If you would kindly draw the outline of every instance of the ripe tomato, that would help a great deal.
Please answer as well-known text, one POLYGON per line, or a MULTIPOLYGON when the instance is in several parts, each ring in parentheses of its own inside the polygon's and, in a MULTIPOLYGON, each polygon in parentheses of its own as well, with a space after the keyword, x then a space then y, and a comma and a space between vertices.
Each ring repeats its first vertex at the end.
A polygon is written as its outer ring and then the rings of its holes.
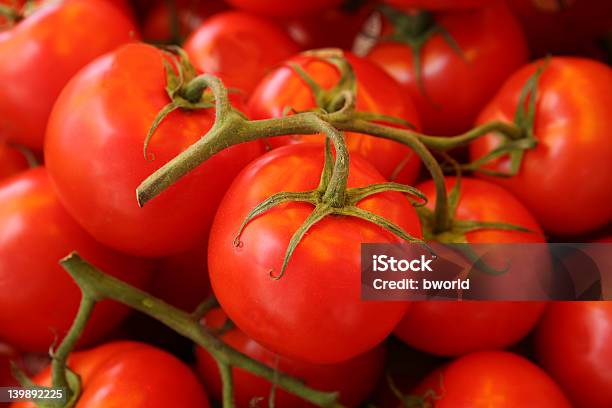
MULTIPOLYGON (((395 330, 397 336, 411 346, 429 353, 448 356, 461 355, 476 351, 505 348, 517 342, 528 334, 538 321, 545 307, 544 302, 487 302, 477 301, 443 302, 428 301, 430 302, 415 302, 395 330)), ((476 179, 462 178, 460 197, 456 212, 456 218, 460 220, 487 222, 502 222, 526 228, 537 233, 489 229, 473 231, 466 234, 467 242, 475 244, 486 243, 503 243, 544 242, 540 228, 534 218, 517 199, 504 189, 491 183, 476 179)), ((429 199, 428 208, 433 209, 436 195, 434 181, 429 181, 417 186, 429 199)), ((449 191, 453 187, 457 179, 450 177, 446 180, 449 191)))
MULTIPOLYGON (((149 263, 120 254, 104 247, 90 237, 65 211, 56 196, 46 171, 43 167, 38 167, 4 181, 0 186, 0 247, 0 337, 21 350, 46 352, 56 337, 61 338, 70 326, 77 311, 81 295, 80 291, 69 275, 57 262, 74 250, 102 270, 134 285, 143 286, 149 279, 149 263)), ((82 342, 92 342, 109 332, 127 315, 128 309, 114 302, 106 301, 97 305, 82 342)))
POLYGON ((160 50, 144 44, 129 44, 95 61, 74 78, 65 89, 56 104, 48 126, 45 156, 49 172, 66 207, 79 223, 97 239, 107 245, 133 254, 159 257, 188 250, 201 242, 207 234, 217 206, 229 184, 242 167, 261 152, 261 145, 256 143, 237 145, 215 156, 184 177, 169 190, 142 208, 138 207, 134 193, 137 186, 152 173, 206 134, 214 121, 214 110, 187 111, 177 110, 168 115, 159 127, 151 140, 148 151, 154 155, 154 161, 143 158, 143 142, 158 112, 170 101, 165 91, 166 75, 163 62, 167 56, 160 50))
POLYGON ((80 0, 68 0, 46 4, 30 16, 10 29, 0 32, 0 60, 11 62, 0 64, 0 75, 3 79, 3 85, 0 89, 0 134, 13 141, 37 149, 42 148, 46 124, 54 102, 67 81, 82 67, 97 57, 123 44, 133 40, 136 36, 133 24, 121 11, 101 0, 84 1, 80 0))
MULTIPOLYGON (((326 217, 313 226, 297 247, 282 278, 274 280, 270 275, 278 275, 290 239, 312 210, 312 206, 304 203, 289 203, 278 206, 250 222, 241 236, 241 245, 235 246, 234 239, 244 218, 261 201, 280 191, 302 191, 317 188, 323 165, 323 144, 300 143, 273 150, 252 163, 238 176, 219 207, 211 232, 209 247, 209 272, 213 290, 223 308, 241 330, 268 349, 288 357, 320 364, 334 363, 350 359, 381 343, 401 318, 407 307, 406 302, 366 302, 360 300, 360 244, 364 242, 401 242, 398 238, 375 225, 352 217, 338 216, 326 217)), ((359 203, 359 207, 387 218, 413 236, 420 237, 420 224, 415 212, 406 198, 397 193, 385 193, 369 197, 359 203)), ((351 155, 349 186, 354 187, 383 182, 383 178, 364 160, 357 155, 351 155)))
POLYGON ((420 51, 421 69, 421 86, 417 80, 412 49, 403 43, 392 41, 380 41, 369 53, 367 58, 379 65, 400 83, 407 94, 414 100, 426 133, 448 135, 460 133, 469 129, 478 113, 508 76, 527 61, 528 55, 526 42, 518 23, 505 5, 496 2, 492 5, 479 9, 437 13, 434 17, 436 23, 443 27, 455 41, 461 52, 453 48, 441 33, 435 34, 425 43, 420 51))
POLYGON ((529 45, 534 55, 543 56, 550 54, 566 54, 581 51, 585 44, 590 42, 610 31, 612 24, 612 2, 599 0, 571 0, 563 1, 541 0, 514 0, 506 2, 519 19, 529 40, 529 45))
MULTIPOLYGON (((220 0, 197 1, 176 2, 178 23, 178 34, 180 40, 184 39, 201 25, 204 20, 214 14, 226 9, 228 7, 220 0)), ((155 3, 147 14, 142 26, 142 35, 145 40, 149 42, 164 43, 169 43, 175 40, 172 26, 172 17, 168 2, 155 3)))
POLYGON ((290 36, 298 43, 303 50, 309 50, 322 48, 335 47, 348 50, 352 50, 355 39, 361 31, 365 23, 373 8, 372 2, 369 1, 357 8, 340 7, 342 8, 331 8, 316 15, 285 19, 282 22, 290 36))
POLYGON ((561 386, 576 407, 600 408, 612 406, 612 302, 554 302, 548 308, 536 332, 537 357, 543 366, 561 386))
POLYGON ((397 7, 408 9, 442 10, 448 10, 465 9, 483 7, 489 4, 491 0, 383 0, 384 3, 397 7))
POLYGON ((287 58, 298 52, 299 48, 282 28, 275 23, 266 19, 240 12, 232 11, 218 14, 205 21, 186 41, 185 48, 197 69, 203 72, 219 76, 227 87, 237 88, 249 94, 264 75, 271 69, 287 58))
MULTIPOLYGON (((418 128, 420 124, 416 111, 410 100, 406 98, 397 84, 387 75, 372 63, 346 52, 345 57, 352 67, 357 78, 357 110, 367 112, 377 113, 395 117, 408 121, 418 128)), ((254 119, 263 119, 275 117, 282 117, 288 106, 299 112, 316 108, 316 103, 312 91, 293 69, 287 66, 283 66, 276 69, 264 78, 253 93, 249 101, 249 112, 254 119)), ((346 141, 350 152, 360 154, 371 162, 385 178, 408 184, 414 182, 419 172, 420 162, 412 150, 405 146, 395 142, 361 134, 346 133, 346 141)), ((316 57, 300 55, 288 60, 286 64, 296 64, 306 71, 319 85, 326 89, 332 88, 340 79, 340 74, 335 66, 316 57)), ((323 143, 324 137, 320 135, 276 137, 269 140, 270 145, 274 147, 305 141, 318 141, 323 143)))
MULTIPOLYGON (((535 115, 534 134, 539 143, 535 148, 526 151, 518 174, 512 177, 490 177, 489 179, 513 192, 535 216, 546 231, 556 234, 568 235, 588 232, 606 224, 612 219, 612 145, 607 140, 607 135, 612 133, 612 120, 608 110, 612 103, 612 69, 602 64, 588 59, 565 57, 553 57, 541 75, 537 89, 537 102, 535 115)), ((493 120, 512 121, 516 110, 520 93, 526 82, 543 62, 537 62, 523 67, 511 77, 481 113, 477 123, 481 124, 493 120)), ((482 157, 500 144, 500 139, 497 135, 491 134, 472 143, 470 150, 472 160, 482 157)), ((485 168, 508 173, 511 161, 505 156, 490 163, 485 168)))
POLYGON ((227 0, 228 3, 234 7, 253 13, 271 17, 297 17, 309 15, 314 15, 327 9, 339 6, 343 0, 319 0, 297 1, 275 0, 227 0))
POLYGON ((17 149, 11 146, 4 140, 0 139, 0 180, 8 177, 23 171, 29 167, 28 162, 24 154, 17 149))
MULTIPOLYGON (((238 329, 234 328, 223 335, 222 340, 230 346, 256 360, 289 375, 299 378, 312 388, 323 391, 338 391, 341 404, 348 407, 356 407, 371 393, 384 369, 385 350, 382 345, 352 359, 338 364, 328 365, 315 365, 281 357, 261 346, 238 329)), ((268 406, 267 402, 272 386, 270 382, 238 368, 233 368, 233 375, 236 403, 237 407, 248 407, 252 399, 261 397, 260 406, 268 406)), ((217 363, 205 349, 198 347, 196 353, 198 371, 212 396, 220 401, 222 394, 222 386, 217 363)), ((312 407, 313 405, 279 388, 275 394, 274 406, 280 408, 291 408, 312 407)), ((206 326, 214 328, 222 327, 226 315, 219 309, 209 312, 204 320, 206 326)))
POLYGON ((207 267, 207 242, 198 245, 195 249, 179 254, 160 259, 157 263, 157 270, 153 279, 151 287, 151 293, 155 296, 160 298, 172 305, 180 308, 187 312, 191 312, 210 295, 211 291, 207 267))
MULTIPOLYGON (((169 353, 143 343, 123 341, 116 341, 88 350, 71 354, 68 360, 68 366, 80 376, 82 392, 75 408, 121 407, 140 408, 193 407, 209 408, 209 404, 205 392, 188 366, 169 353)), ((49 386, 51 382, 50 368, 33 378, 36 384, 49 386)), ((13 403, 10 408, 33 408, 36 406, 31 402, 13 403)))
POLYGON ((507 352, 478 352, 457 359, 445 366, 431 373, 411 394, 422 396, 425 403, 437 408, 478 407, 513 408, 518 407, 561 408, 570 408, 571 405, 557 384, 541 369, 523 357, 507 352))

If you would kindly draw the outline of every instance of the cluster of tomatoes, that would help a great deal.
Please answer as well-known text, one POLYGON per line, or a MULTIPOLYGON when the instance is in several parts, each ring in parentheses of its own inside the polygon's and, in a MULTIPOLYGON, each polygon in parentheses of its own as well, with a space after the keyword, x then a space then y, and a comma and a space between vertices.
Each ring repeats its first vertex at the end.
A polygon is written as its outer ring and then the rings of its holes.
MULTIPOLYGON (((204 316, 200 323, 234 349, 287 375, 299 378, 312 390, 339 392, 331 406, 426 407, 612 407, 612 302, 368 302, 360 300, 361 243, 402 243, 402 233, 418 239, 474 243, 612 242, 612 71, 607 62, 612 30, 612 3, 606 0, 549 1, 521 0, 172 0, 0 0, 0 365, 0 386, 17 385, 10 361, 37 384, 50 385, 52 374, 44 356, 65 338, 79 307, 82 292, 58 262, 74 250, 98 269, 190 313, 212 293, 221 305, 204 316), (330 113, 339 108, 330 91, 341 85, 353 92, 355 116, 364 129, 382 124, 418 134, 428 150, 464 164, 463 177, 443 177, 450 199, 441 225, 435 224, 440 188, 426 171, 421 153, 397 141, 349 130, 343 134, 350 157, 347 191, 360 198, 326 212, 325 177, 326 149, 322 134, 290 135, 275 127, 268 138, 233 144, 201 163, 143 206, 134 193, 143 181, 216 129, 216 107, 210 91, 191 92, 200 72, 217 76, 229 92, 232 109, 257 123, 307 112, 330 113), (427 200, 424 211, 418 211, 397 185, 414 185, 427 200), (332 47, 340 50, 351 76, 323 56, 340 51, 303 51, 332 47), (291 192, 291 199, 279 200, 250 218, 255 207, 282 192, 291 192), (469 133, 490 125, 493 131, 472 138, 469 133), (472 141, 449 148, 456 135, 472 141), (374 185, 385 186, 375 193, 358 195, 374 185), (294 251, 287 256, 287 246, 297 239, 294 251), (502 135, 506 125, 512 144, 502 135)), ((76 407, 208 407, 212 400, 228 402, 218 360, 205 348, 184 343, 119 303, 105 300, 97 304, 68 366, 81 377, 76 407)), ((301 407, 314 405, 251 372, 233 367, 232 399, 237 406, 301 407)), ((13 408, 34 407, 32 402, 18 402, 13 408)))

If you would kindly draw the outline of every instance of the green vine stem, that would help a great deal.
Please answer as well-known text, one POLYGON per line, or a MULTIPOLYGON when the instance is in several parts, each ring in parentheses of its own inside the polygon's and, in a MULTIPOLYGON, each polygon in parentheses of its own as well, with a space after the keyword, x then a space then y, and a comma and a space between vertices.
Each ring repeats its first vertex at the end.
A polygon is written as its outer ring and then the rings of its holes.
MULTIPOLYGON (((303 382, 256 361, 227 345, 208 329, 200 324, 200 319, 191 314, 176 308, 142 291, 100 271, 85 261, 77 253, 73 253, 59 262, 81 288, 83 296, 80 309, 67 338, 63 341, 56 354, 57 361, 65 355, 74 344, 86 323, 91 308, 96 302, 108 299, 119 302, 143 313, 159 321, 207 350, 215 359, 219 365, 221 376, 224 381, 223 398, 224 408, 234 407, 231 374, 231 367, 237 367, 274 383, 279 387, 317 406, 327 408, 340 408, 344 407, 338 402, 338 394, 334 392, 322 392, 306 386, 303 382)), ((56 363, 58 372, 61 367, 65 367, 65 357, 63 364, 56 363)))

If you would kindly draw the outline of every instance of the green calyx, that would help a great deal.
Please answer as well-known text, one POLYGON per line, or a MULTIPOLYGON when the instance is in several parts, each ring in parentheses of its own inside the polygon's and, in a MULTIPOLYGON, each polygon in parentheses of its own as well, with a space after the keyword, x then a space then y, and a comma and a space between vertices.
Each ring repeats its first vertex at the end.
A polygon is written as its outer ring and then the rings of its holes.
POLYGON ((405 45, 410 48, 412 55, 415 81, 422 95, 429 99, 422 76, 422 50, 426 43, 436 34, 441 35, 451 49, 463 59, 463 53, 461 49, 450 33, 441 25, 437 23, 434 14, 425 10, 419 10, 414 13, 406 13, 396 8, 386 5, 381 5, 379 9, 385 18, 389 21, 393 28, 393 32, 390 35, 384 36, 379 40, 384 41, 398 42, 405 45))
POLYGON ((291 238, 286 251, 280 272, 276 275, 272 269, 269 275, 275 279, 280 279, 284 274, 291 258, 298 245, 308 231, 317 223, 326 217, 332 215, 355 217, 375 224, 408 242, 424 243, 423 241, 411 236, 400 227, 383 217, 358 207, 360 201, 370 196, 384 192, 391 191, 400 192, 414 197, 419 201, 418 205, 424 205, 427 200, 423 193, 413 187, 391 182, 375 184, 358 188, 344 188, 341 195, 345 198, 340 203, 332 201, 329 197, 329 188, 333 180, 332 166, 334 162, 329 139, 327 139, 325 153, 325 162, 319 185, 316 189, 303 192, 280 192, 266 199, 251 210, 242 223, 234 240, 234 246, 239 247, 243 245, 241 239, 242 233, 251 221, 274 207, 284 203, 295 202, 307 203, 313 206, 313 210, 291 238))
MULTIPOLYGON (((390 374, 387 374, 387 383, 394 396, 398 398, 401 403, 403 408, 433 408, 433 404, 428 401, 430 399, 435 401, 442 397, 436 393, 434 389, 427 389, 423 395, 419 395, 405 394, 397 387, 390 374)), ((443 387, 442 374, 440 377, 440 386, 443 387)))
POLYGON ((0 4, 0 17, 2 17, 8 22, 8 26, 12 26, 22 20, 24 17, 23 13, 19 9, 15 7, 3 4, 0 4))
POLYGON ((172 63, 164 58, 164 64, 166 72, 166 92, 171 101, 159 111, 153 122, 145 139, 143 149, 144 156, 148 160, 154 160, 154 156, 147 154, 148 147, 151 139, 158 127, 169 114, 178 109, 189 110, 196 110, 213 108, 215 104, 214 94, 205 92, 207 85, 198 79, 196 70, 193 66, 184 50, 179 47, 170 46, 165 48, 167 54, 171 57, 172 63))
POLYGON ((536 147, 538 142, 534 132, 534 126, 537 103, 537 89, 540 77, 548 65, 550 59, 546 59, 543 64, 538 67, 535 72, 527 81, 521 91, 514 119, 514 124, 520 131, 520 137, 516 138, 510 138, 503 134, 498 132, 497 134, 504 138, 503 143, 482 157, 468 164, 462 166, 463 170, 474 171, 493 176, 502 177, 511 177, 515 175, 519 172, 525 152, 536 147), (510 160, 510 168, 508 172, 500 172, 484 168, 485 165, 503 156, 508 156, 510 160))

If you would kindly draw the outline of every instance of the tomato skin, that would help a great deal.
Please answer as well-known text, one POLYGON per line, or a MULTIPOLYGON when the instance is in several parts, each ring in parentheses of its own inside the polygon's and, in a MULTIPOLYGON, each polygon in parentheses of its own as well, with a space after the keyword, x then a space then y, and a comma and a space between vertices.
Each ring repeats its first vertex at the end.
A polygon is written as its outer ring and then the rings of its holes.
POLYGON ((341 5, 343 0, 319 0, 297 1, 275 0, 226 0, 230 5, 236 8, 256 14, 263 15, 269 17, 297 17, 310 15, 314 15, 327 9, 337 7, 341 5))
POLYGON ((42 148, 46 124, 53 105, 63 87, 78 70, 97 57, 121 45, 134 40, 137 36, 135 28, 130 20, 119 10, 103 1, 66 0, 62 2, 45 5, 29 17, 12 28, 0 33, 0 59, 12 62, 0 65, 0 75, 5 83, 0 89, 0 134, 15 142, 37 149, 42 148))
POLYGON ((437 13, 434 18, 454 39, 462 51, 462 55, 458 54, 440 34, 433 35, 421 49, 421 78, 426 93, 423 93, 416 79, 412 51, 408 46, 396 42, 382 41, 371 50, 367 58, 380 66, 401 84, 404 90, 414 101, 422 121, 424 131, 429 134, 452 135, 466 131, 470 128, 479 112, 495 93, 507 77, 523 64, 527 62, 528 54, 526 42, 518 23, 505 5, 496 2, 492 5, 479 9, 437 13))
POLYGON ((264 18, 241 12, 230 11, 218 14, 206 20, 187 40, 185 44, 185 49, 198 70, 218 76, 223 80, 225 86, 242 90, 248 95, 267 72, 283 61, 299 51, 299 47, 280 26, 273 22, 264 18))
MULTIPOLYGON (((277 367, 280 372, 299 378, 312 388, 323 391, 339 392, 341 404, 348 407, 358 406, 372 391, 383 371, 385 355, 385 347, 381 345, 351 360, 333 365, 315 365, 281 357, 261 346, 238 329, 234 328, 223 335, 222 340, 230 346, 252 358, 271 367, 277 367)), ((249 402, 255 397, 264 397, 259 406, 265 406, 271 389, 271 383, 243 370, 234 368, 233 373, 235 398, 237 407, 249 407, 249 402)), ((204 348, 196 348, 197 368, 207 389, 215 399, 220 400, 222 395, 222 386, 217 363, 204 348)), ((302 408, 313 407, 313 405, 281 389, 277 389, 274 402, 277 408, 302 408)), ((206 326, 220 328, 225 320, 225 315, 219 308, 209 313, 204 320, 206 326)))
POLYGON ((17 149, 11 146, 6 142, 0 138, 0 180, 4 179, 28 169, 29 165, 25 155, 17 149))
MULTIPOLYGON (((78 287, 57 262, 74 250, 100 269, 141 288, 149 281, 150 266, 148 262, 117 253, 104 247, 95 241, 71 218, 59 202, 44 167, 37 167, 5 181, 0 185, 0 225, 4 226, 0 231, 0 337, 22 351, 46 352, 57 335, 60 339, 71 325, 80 303, 81 293, 78 287)), ((128 309, 114 302, 104 301, 96 306, 90 323, 85 331, 82 343, 91 343, 110 331, 127 315, 128 309)))
MULTIPOLYGON (((517 342, 528 334, 541 316, 545 306, 544 302, 463 301, 458 302, 414 302, 394 331, 395 335, 411 346, 432 354, 446 356, 457 356, 476 351, 505 348, 517 342)), ((456 219, 486 222, 504 222, 530 229, 533 233, 497 230, 479 230, 468 233, 466 237, 468 243, 505 243, 544 242, 541 230, 534 218, 513 195, 497 185, 478 179, 462 178, 460 198, 456 213, 456 219)), ((435 185, 432 180, 417 186, 429 199, 427 206, 433 210, 436 200, 435 185)), ((456 184, 456 177, 446 177, 448 191, 456 184)))
MULTIPOLYGON (((349 53, 344 55, 353 68, 357 79, 357 96, 356 104, 357 110, 383 114, 403 119, 411 123, 418 129, 420 122, 414 106, 392 79, 372 63, 349 53)), ((249 101, 249 113, 255 119, 263 119, 283 116, 287 106, 299 112, 316 108, 316 102, 311 90, 301 78, 288 65, 276 69, 263 79, 253 93, 249 101)), ((345 133, 346 141, 350 152, 359 154, 371 162, 385 178, 408 184, 414 182, 419 172, 420 162, 415 153, 407 147, 396 142, 371 136, 352 133, 345 133)), ((335 67, 318 58, 300 55, 286 61, 301 67, 321 86, 327 89, 333 87, 340 79, 340 75, 335 67)), ((323 143, 324 139, 323 135, 299 135, 293 136, 269 138, 268 142, 273 147, 306 141, 316 141, 323 143)))
POLYGON ((489 4, 491 0, 383 0, 383 2, 392 6, 407 9, 441 10, 455 10, 475 8, 483 7, 489 4))
POLYGON ((563 389, 576 407, 601 408, 612 406, 612 302, 554 302, 548 308, 538 327, 535 339, 538 360, 563 389))
MULTIPOLYGON (((140 408, 193 407, 209 408, 209 404, 205 393, 195 376, 187 366, 171 354, 143 343, 124 341, 116 341, 85 351, 73 353, 69 356, 68 363, 69 367, 81 376, 82 392, 75 408, 121 407, 140 408)), ((47 369, 33 379, 35 383, 48 386, 51 381, 50 369, 47 369)), ((36 408, 32 402, 13 403, 10 408, 36 408)))
POLYGON ((527 407, 552 408, 570 408, 571 405, 557 384, 541 369, 526 359, 513 353, 490 351, 473 353, 456 359, 447 365, 431 373, 411 394, 416 395, 423 395, 428 390, 433 390, 439 398, 426 397, 426 403, 435 404, 435 408, 455 408, 459 407, 472 408, 488 407, 503 408, 527 407))
POLYGON ((134 194, 136 187, 152 173, 202 137, 211 128, 214 118, 214 109, 188 112, 177 110, 166 117, 152 137, 148 153, 154 155, 154 161, 143 158, 143 144, 148 131, 158 111, 170 101, 165 91, 166 79, 163 61, 166 57, 159 49, 143 44, 129 44, 91 64, 71 81, 58 100, 48 126, 45 156, 49 172, 67 209, 83 227, 98 240, 107 245, 132 254, 158 257, 186 251, 201 243, 207 234, 219 201, 234 177, 245 164, 260 154, 262 148, 259 143, 241 144, 225 150, 199 166, 166 191, 142 208, 138 207, 134 194))
MULTIPOLYGON (((205 19, 228 8, 222 0, 208 0, 197 2, 177 2, 176 6, 178 16, 179 32, 180 38, 185 38, 199 27, 205 19)), ((154 5, 147 14, 142 26, 142 36, 148 42, 159 42, 166 43, 172 40, 172 33, 170 9, 167 2, 161 2, 154 5)))
MULTIPOLYGON (((603 64, 588 59, 567 57, 552 57, 539 80, 534 132, 539 144, 533 149, 526 151, 518 175, 511 177, 487 177, 492 181, 506 188, 515 194, 535 216, 546 232, 562 235, 573 235, 588 232, 606 224, 612 219, 612 145, 606 139, 612 132, 612 121, 609 114, 609 108, 612 104, 612 70, 603 64)), ((521 88, 543 62, 536 62, 522 68, 510 77, 494 98, 482 111, 476 123, 480 124, 494 120, 511 121, 515 113, 521 88)), ((469 153, 472 160, 482 157, 500 143, 500 139, 492 134, 472 142, 469 153)), ((506 172, 510 171, 509 160, 504 157, 491 163, 485 168, 506 172)))
MULTIPOLYGON (((322 144, 300 143, 273 150, 252 163, 237 177, 220 206, 211 231, 209 247, 209 272, 214 293, 231 320, 250 337, 270 350, 294 359, 321 364, 335 363, 347 360, 376 346, 388 335, 404 313, 408 304, 404 302, 360 302, 360 242, 399 242, 398 238, 375 225, 350 217, 327 217, 312 227, 294 252, 283 277, 277 280, 271 278, 270 273, 279 273, 289 240, 312 210, 312 206, 302 203, 289 203, 276 207, 249 223, 241 238, 242 245, 236 247, 232 244, 241 222, 253 207, 273 194, 282 191, 304 191, 318 187, 323 164, 323 148, 322 144)), ((387 218, 414 236, 420 236, 420 225, 415 212, 406 199, 397 193, 384 193, 360 201, 359 206, 387 218)), ((385 181, 370 165, 357 155, 351 155, 349 186, 354 187, 385 181)))

